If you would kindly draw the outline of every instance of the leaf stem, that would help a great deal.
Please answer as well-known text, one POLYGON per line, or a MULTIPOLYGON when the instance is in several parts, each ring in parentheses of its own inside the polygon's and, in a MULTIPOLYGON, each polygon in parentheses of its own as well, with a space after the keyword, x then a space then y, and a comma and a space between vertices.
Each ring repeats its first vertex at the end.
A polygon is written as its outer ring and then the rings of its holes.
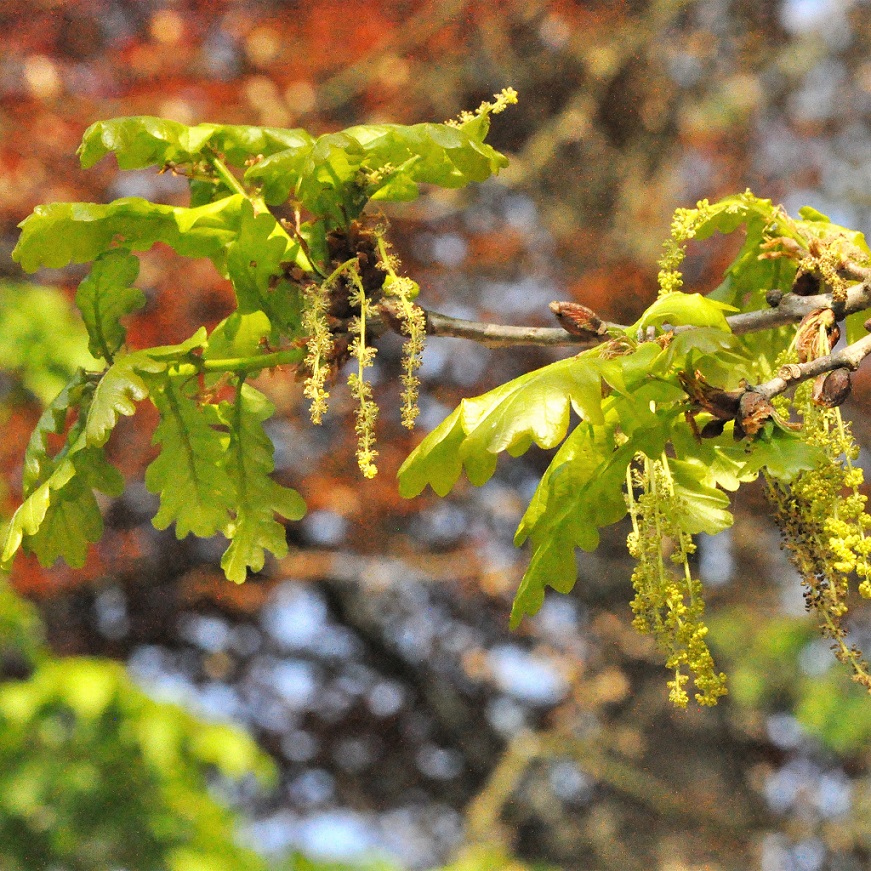
POLYGON ((242 374, 279 366, 299 363, 305 355, 305 348, 292 348, 266 354, 232 358, 206 359, 188 357, 185 362, 174 367, 174 374, 183 375, 192 375, 207 372, 233 372, 242 374))
POLYGON ((225 163, 216 155, 210 155, 209 160, 220 178, 224 183, 233 193, 241 195, 250 200, 252 199, 241 183, 229 169, 225 163))

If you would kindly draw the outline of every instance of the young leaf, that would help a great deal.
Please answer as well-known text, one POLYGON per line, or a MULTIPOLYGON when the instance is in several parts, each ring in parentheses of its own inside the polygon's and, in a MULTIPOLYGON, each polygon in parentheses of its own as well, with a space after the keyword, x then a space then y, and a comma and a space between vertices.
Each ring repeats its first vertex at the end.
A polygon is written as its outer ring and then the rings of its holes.
POLYGON ((299 242, 290 243, 286 233, 270 213, 255 214, 251 203, 245 202, 242 207, 239 233, 227 247, 226 268, 237 296, 239 312, 247 314, 260 310, 265 311, 274 325, 292 331, 300 326, 302 300, 298 289, 281 279, 283 262, 293 262, 300 255, 299 242))
POLYGON ((149 388, 141 375, 148 373, 153 375, 165 370, 166 362, 154 360, 146 351, 138 351, 118 358, 105 372, 96 387, 88 415, 86 430, 88 443, 97 446, 104 445, 117 423, 119 416, 131 416, 135 413, 137 404, 149 396, 149 388))
POLYGON ((50 475, 55 466, 54 458, 48 455, 48 436, 52 434, 57 435, 64 432, 69 411, 81 404, 85 393, 93 388, 84 370, 79 369, 72 377, 67 384, 43 412, 30 438, 25 452, 22 489, 25 498, 50 475))
POLYGON ((145 483, 149 490, 160 495, 160 507, 153 521, 155 528, 164 529, 175 521, 177 538, 181 539, 192 532, 199 537, 209 537, 224 529, 231 519, 229 513, 234 501, 234 486, 226 470, 224 461, 230 437, 214 427, 221 424, 215 405, 200 405, 189 395, 184 377, 151 378, 150 395, 161 416, 153 441, 161 444, 161 452, 146 470, 145 483))
POLYGON ((342 224, 358 216, 368 199, 409 200, 417 196, 420 183, 427 183, 452 188, 461 187, 473 181, 482 181, 507 165, 507 158, 483 142, 488 125, 481 123, 455 126, 445 124, 391 125, 362 125, 319 137, 307 147, 294 147, 265 158, 246 171, 246 181, 262 184, 263 198, 270 204, 280 204, 291 196, 315 215, 326 217, 336 224, 342 224))
POLYGON ((234 239, 238 231, 241 205, 245 198, 239 194, 195 208, 175 207, 153 203, 138 197, 122 198, 108 204, 82 203, 56 203, 38 206, 19 226, 22 232, 11 257, 27 272, 33 272, 42 267, 61 268, 71 263, 88 263, 113 247, 125 247, 135 251, 146 250, 160 240, 184 256, 221 258, 226 245, 234 239))
POLYGON ((479 397, 462 400, 459 409, 428 435, 398 471, 402 496, 416 496, 428 482, 439 495, 447 493, 455 483, 462 464, 473 484, 482 485, 493 475, 497 454, 505 450, 517 457, 534 442, 544 449, 553 448, 564 439, 568 428, 571 406, 580 415, 596 423, 603 423, 601 381, 598 372, 598 359, 591 355, 579 355, 541 368, 511 381, 479 397), (457 455, 449 460, 449 454, 454 451, 457 455))
POLYGON ((644 313, 641 317, 627 332, 630 336, 650 326, 660 326, 667 323, 674 326, 683 325, 692 325, 702 327, 713 327, 727 332, 731 331, 723 312, 739 311, 735 307, 696 293, 692 294, 674 292, 658 298, 644 313))
MULTIPOLYGON (((35 496, 45 489, 45 509, 36 527, 24 540, 24 546, 36 555, 41 565, 50 566, 60 557, 73 568, 81 568, 85 563, 88 546, 101 538, 103 530, 102 516, 92 490, 78 477, 73 477, 61 487, 54 488, 55 479, 54 475, 36 491, 35 496)), ((9 537, 3 555, 4 561, 11 558, 16 548, 10 550, 10 545, 14 538, 9 537)), ((17 511, 12 523, 14 528, 18 515, 17 511)), ((30 520, 36 521, 35 514, 30 520)))
POLYGON ((439 426, 432 430, 406 459, 398 471, 399 491, 404 498, 412 498, 420 494, 429 484, 436 494, 443 497, 454 487, 464 466, 459 454, 459 449, 465 437, 460 420, 462 402, 439 426))
POLYGON ((105 460, 102 450, 88 446, 81 427, 78 423, 71 431, 62 456, 47 479, 33 490, 18 509, 6 528, 0 559, 0 567, 7 571, 15 554, 22 545, 36 555, 42 565, 49 566, 60 556, 72 567, 81 567, 85 561, 88 545, 101 537, 103 529, 102 517, 92 487, 116 497, 123 491, 123 481, 118 471, 105 460))
POLYGON ((295 490, 281 486, 270 477, 274 467, 272 442, 263 430, 263 423, 273 414, 274 408, 263 395, 250 386, 241 384, 233 404, 223 403, 219 408, 220 419, 229 427, 230 439, 223 466, 234 484, 235 496, 232 508, 236 516, 223 530, 231 542, 220 563, 228 579, 241 584, 246 578, 248 569, 259 571, 263 568, 266 549, 279 558, 288 553, 284 528, 273 516, 277 512, 292 520, 300 520, 305 513, 305 503, 295 490))
POLYGON ((693 459, 685 460, 669 459, 669 466, 673 478, 675 494, 679 497, 681 508, 678 518, 679 527, 691 535, 703 532, 713 535, 733 525, 733 518, 728 509, 730 501, 727 495, 721 490, 717 488, 708 467, 700 461, 693 459))
POLYGON ((802 440, 799 434, 790 434, 778 428, 773 431, 770 439, 758 439, 752 443, 752 452, 742 471, 743 475, 755 474, 764 469, 770 476, 787 484, 801 472, 813 469, 822 461, 823 455, 820 448, 808 444, 802 440))
POLYGON ((126 329, 120 324, 120 318, 145 305, 145 297, 141 290, 132 286, 139 273, 139 259, 123 249, 115 249, 100 255, 95 262, 88 276, 80 283, 76 295, 76 303, 81 313, 89 334, 89 350, 94 357, 103 357, 109 364, 126 339, 126 329))
POLYGON ((96 122, 85 131, 78 153, 82 167, 89 168, 107 154, 115 153, 120 169, 138 169, 154 165, 162 166, 168 163, 188 163, 199 160, 214 153, 220 154, 231 164, 242 167, 249 158, 310 144, 313 138, 305 131, 256 126, 203 124, 188 126, 175 121, 149 116, 131 116, 96 122))
POLYGON ((260 310, 247 314, 242 314, 237 311, 228 316, 215 327, 208 338, 208 345, 203 354, 204 359, 221 359, 254 356, 261 348, 261 341, 272 333, 272 326, 265 312, 260 310))
POLYGON ((612 524, 624 516, 627 510, 622 488, 625 472, 637 449, 632 440, 616 449, 612 430, 582 422, 570 435, 557 454, 543 477, 517 530, 514 543, 519 547, 528 537, 532 545, 532 555, 515 599, 510 618, 511 626, 516 627, 524 615, 536 614, 543 602, 545 586, 550 586, 567 593, 575 583, 577 572, 574 553, 577 547, 590 551, 599 545, 599 527, 612 524))

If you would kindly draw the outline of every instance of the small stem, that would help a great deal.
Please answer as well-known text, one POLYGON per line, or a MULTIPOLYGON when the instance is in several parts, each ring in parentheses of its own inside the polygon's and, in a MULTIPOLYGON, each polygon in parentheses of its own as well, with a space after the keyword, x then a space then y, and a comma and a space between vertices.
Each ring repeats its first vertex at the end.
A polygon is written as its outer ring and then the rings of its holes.
POLYGON ((246 373, 283 365, 295 364, 301 361, 305 354, 305 348, 293 348, 267 354, 243 357, 216 359, 187 358, 187 362, 178 364, 174 370, 176 374, 185 376, 208 372, 227 372, 246 373))
POLYGON ((228 188, 236 194, 244 196, 250 200, 250 196, 240 182, 221 159, 215 155, 210 155, 209 160, 220 178, 228 188))

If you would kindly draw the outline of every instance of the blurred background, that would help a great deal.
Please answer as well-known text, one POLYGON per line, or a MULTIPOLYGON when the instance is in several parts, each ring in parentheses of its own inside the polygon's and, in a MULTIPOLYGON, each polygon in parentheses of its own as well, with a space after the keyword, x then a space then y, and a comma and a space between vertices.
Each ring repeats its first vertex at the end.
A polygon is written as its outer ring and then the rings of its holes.
MULTIPOLYGON (((550 595, 540 614, 509 634, 506 616, 527 557, 511 545, 514 528, 549 457, 537 449, 503 464, 486 487, 459 486, 449 498, 399 499, 394 475, 405 454, 460 401, 568 352, 488 349, 460 340, 431 340, 424 357, 421 425, 411 436, 399 426, 398 343, 385 338, 375 371, 381 458, 374 482, 357 477, 349 397, 340 387, 324 427, 311 427, 292 372, 276 372, 258 381, 279 408, 271 427, 280 479, 307 498, 309 515, 287 529, 292 553, 240 587, 225 582, 218 566, 221 542, 182 540, 151 528, 155 502, 142 483, 154 420, 146 407, 120 426, 111 451, 130 479, 126 495, 106 506, 107 532, 81 571, 19 559, 0 600, 0 866, 11 871, 218 871, 296 869, 458 869, 859 871, 871 866, 871 704, 848 679, 805 617, 799 581, 783 556, 759 490, 741 491, 734 530, 699 542, 698 567, 708 595, 712 645, 732 689, 715 710, 671 710, 657 652, 632 630, 624 527, 612 529, 596 554, 578 554, 578 584, 571 596, 550 595)), ((0 465, 7 514, 18 504, 23 449, 41 409, 82 361, 85 334, 69 304, 84 268, 24 276, 10 258, 19 222, 40 202, 139 196, 184 205, 184 180, 147 171, 119 173, 111 159, 82 172, 73 153, 87 124, 122 114, 303 128, 319 134, 366 121, 442 121, 512 85, 520 104, 494 119, 491 141, 513 161, 497 179, 464 191, 439 191, 389 210, 396 247, 429 309, 499 323, 549 324, 548 301, 580 300, 614 321, 632 320, 655 296, 657 260, 674 208, 749 188, 794 210, 809 203, 839 223, 867 231, 871 208, 871 5, 859 0, 608 0, 490 0, 299 2, 215 0, 0 0, 0 465)), ((232 289, 210 266, 157 247, 143 255, 139 282, 149 301, 129 330, 133 346, 181 341, 201 322, 213 325, 231 310, 232 289)), ((686 288, 714 288, 741 240, 716 238, 689 252, 686 288)), ((860 441, 869 435, 867 379, 859 377, 850 409, 860 441)), ((871 623, 859 616, 853 631, 869 647, 871 623)))

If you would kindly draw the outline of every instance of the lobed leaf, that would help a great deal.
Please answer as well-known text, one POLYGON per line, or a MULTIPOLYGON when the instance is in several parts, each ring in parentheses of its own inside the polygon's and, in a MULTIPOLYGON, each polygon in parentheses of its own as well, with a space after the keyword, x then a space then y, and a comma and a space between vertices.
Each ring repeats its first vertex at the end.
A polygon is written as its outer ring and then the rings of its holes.
POLYGON ((647 309, 641 317, 626 333, 632 335, 651 326, 661 326, 666 323, 673 326, 688 325, 716 328, 725 332, 731 332, 724 313, 739 311, 736 307, 697 293, 691 294, 673 292, 659 298, 647 309))
POLYGON ((711 471, 701 460, 691 458, 686 460, 670 459, 669 464, 673 480, 675 494, 679 497, 678 521, 681 529, 692 535, 702 532, 713 535, 733 525, 733 517, 728 509, 730 502, 729 497, 716 486, 716 480, 711 471))
POLYGON ((101 449, 88 446, 82 428, 73 428, 63 456, 56 464, 47 479, 32 490, 13 516, 6 528, 0 558, 0 567, 7 571, 18 549, 22 547, 36 554, 42 565, 49 566, 61 557, 72 567, 81 567, 85 562, 88 546, 102 537, 103 525, 101 514, 93 488, 115 497, 123 491, 123 480, 117 470, 108 464, 101 449))
POLYGON ((29 496, 35 488, 44 482, 55 466, 54 459, 48 453, 48 436, 63 434, 69 412, 80 405, 86 392, 93 391, 93 386, 84 370, 78 369, 66 385, 42 413, 30 438, 24 456, 22 489, 25 497, 29 496))
POLYGON ((483 141, 489 128, 486 123, 456 126, 429 123, 409 126, 386 124, 362 125, 319 137, 308 146, 295 146, 267 157, 250 168, 245 175, 246 181, 261 184, 264 198, 269 204, 279 204, 292 197, 313 213, 343 225, 357 216, 369 199, 410 201, 418 195, 419 185, 425 183, 454 188, 485 179, 507 165, 507 159, 483 141))
POLYGON ((126 330, 120 322, 120 318, 142 307, 145 303, 145 297, 141 290, 131 286, 139 274, 139 259, 122 249, 115 249, 100 255, 95 262, 89 274, 79 285, 76 295, 76 303, 81 313, 89 335, 89 351, 96 358, 103 357, 109 364, 126 339, 126 330))
POLYGON ((545 587, 550 586, 561 592, 568 592, 574 585, 577 575, 575 548, 593 551, 599 544, 599 528, 615 523, 626 514, 627 508, 623 494, 625 471, 639 447, 632 439, 617 448, 614 431, 609 427, 596 427, 585 421, 578 425, 560 449, 545 473, 516 532, 515 544, 519 546, 528 538, 533 546, 530 562, 515 597, 510 619, 511 626, 516 628, 523 616, 536 614, 543 602, 545 587))
POLYGON ((152 440, 161 446, 160 455, 147 467, 145 479, 146 488, 160 496, 160 507, 152 522, 157 529, 163 529, 175 522, 177 538, 181 539, 190 533, 203 538, 209 537, 226 528, 231 519, 230 514, 234 499, 234 487, 225 467, 224 460, 229 441, 227 434, 216 428, 221 424, 215 405, 197 404, 184 377, 176 376, 151 379, 150 396, 162 417, 152 440))
POLYGON ((305 131, 243 125, 199 124, 191 127, 175 121, 149 116, 131 116, 96 122, 85 131, 78 153, 82 166, 88 169, 109 153, 115 153, 120 169, 138 169, 154 165, 162 166, 171 163, 192 163, 216 153, 232 164, 241 167, 250 158, 308 145, 313 138, 305 131))
POLYGON ((805 442, 799 434, 787 432, 775 427, 769 439, 759 439, 753 442, 750 456, 743 468, 742 474, 757 474, 764 469, 771 477, 788 484, 802 471, 808 471, 817 467, 823 458, 822 450, 805 442))
POLYGON ((400 491, 405 497, 417 495, 429 482, 440 496, 446 494, 456 482, 461 467, 465 467, 469 479, 476 485, 484 484, 494 473, 497 453, 508 451, 515 457, 526 451, 533 442, 545 449, 553 448, 565 438, 572 406, 579 415, 596 423, 604 422, 602 411, 601 380, 598 370, 598 359, 592 354, 581 354, 528 373, 476 398, 462 400, 459 409, 428 435, 403 464, 399 471, 400 491))
POLYGON ((61 268, 71 263, 88 263, 113 248, 124 247, 134 251, 147 250, 157 242, 163 242, 184 256, 221 258, 225 247, 236 237, 239 229, 241 204, 246 198, 234 194, 212 203, 192 208, 177 207, 153 203, 138 197, 122 198, 108 204, 82 203, 56 203, 38 206, 19 226, 22 232, 11 257, 29 273, 43 267, 61 268))
POLYGON ((438 496, 445 497, 456 484, 463 467, 463 462, 458 452, 465 436, 462 427, 460 417, 462 406, 458 406, 440 425, 430 432, 411 454, 404 461, 398 472, 399 493, 405 498, 411 498, 420 494, 428 484, 438 496))
POLYGON ((234 486, 235 496, 232 507, 235 517, 223 531, 231 542, 220 563, 228 579, 238 583, 245 581, 249 568, 255 572, 263 569, 266 549, 279 558, 288 553, 284 527, 274 518, 276 512, 292 520, 299 520, 304 516, 306 508, 301 496, 294 490, 280 485, 272 479, 274 448, 262 425, 274 413, 274 408, 263 395, 250 386, 242 384, 233 404, 223 402, 219 408, 220 419, 228 426, 230 438, 223 465, 234 486))
POLYGON ((282 279, 284 262, 294 261, 301 254, 299 243, 290 241, 287 234, 269 212, 255 215, 251 203, 243 202, 238 233, 226 249, 226 269, 233 284, 240 314, 248 314, 260 310, 266 312, 273 324, 286 330, 295 330, 300 327, 302 299, 298 289, 282 279))

